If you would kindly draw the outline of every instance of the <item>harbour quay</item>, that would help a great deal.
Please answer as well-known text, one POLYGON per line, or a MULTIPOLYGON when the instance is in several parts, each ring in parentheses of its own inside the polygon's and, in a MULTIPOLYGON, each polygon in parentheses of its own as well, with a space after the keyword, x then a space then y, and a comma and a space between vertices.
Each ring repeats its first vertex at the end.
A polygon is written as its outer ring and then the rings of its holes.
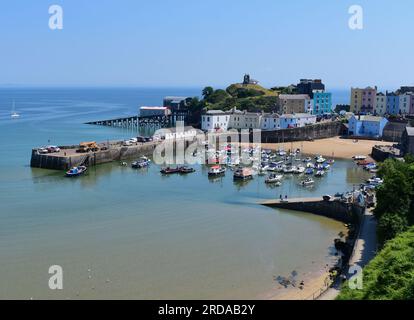
POLYGON ((125 145, 124 141, 110 141, 112 142, 96 143, 92 142, 69 146, 59 146, 59 151, 50 153, 42 153, 40 148, 33 148, 31 156, 30 166, 36 168, 59 170, 67 170, 73 167, 84 165, 85 166, 93 166, 114 161, 118 161, 134 157, 137 157, 152 154, 153 151, 160 142, 158 141, 152 141, 127 145, 125 145), (87 148, 81 149, 81 145, 94 144, 96 145, 92 148, 87 148))

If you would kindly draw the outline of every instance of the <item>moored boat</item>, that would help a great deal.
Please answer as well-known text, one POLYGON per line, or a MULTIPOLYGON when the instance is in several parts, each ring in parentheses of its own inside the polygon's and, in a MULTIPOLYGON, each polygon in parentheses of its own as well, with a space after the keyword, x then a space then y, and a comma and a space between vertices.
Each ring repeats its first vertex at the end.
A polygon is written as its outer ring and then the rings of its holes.
POLYGON ((313 168, 308 168, 305 170, 305 174, 308 175, 314 174, 312 173, 314 172, 313 168))
POLYGON ((326 173, 322 170, 318 170, 315 174, 316 177, 321 177, 326 173))
POLYGON ((146 157, 141 157, 140 159, 131 163, 132 168, 143 168, 149 166, 150 162, 150 160, 146 157))
POLYGON ((248 180, 253 178, 253 174, 251 169, 249 168, 239 168, 234 172, 233 176, 234 180, 248 180))
POLYGON ((367 156, 361 155, 356 155, 352 157, 354 161, 355 159, 355 161, 362 160, 366 160, 367 156))
POLYGON ((208 174, 208 176, 212 177, 217 176, 224 175, 226 170, 224 167, 218 166, 213 166, 209 169, 208 174))
POLYGON ((283 177, 283 175, 270 174, 265 180, 265 183, 270 184, 277 183, 281 181, 283 177))
POLYGON ((180 168, 179 166, 179 173, 184 174, 192 173, 195 172, 195 169, 190 167, 185 166, 181 166, 180 168))
POLYGON ((159 171, 163 174, 173 174, 178 173, 180 172, 180 168, 178 167, 175 168, 167 167, 162 169, 159 171))
POLYGON ((83 174, 87 171, 87 167, 85 166, 76 166, 78 167, 73 167, 69 170, 66 173, 66 177, 73 177, 78 176, 83 174))
POLYGON ((309 186, 314 184, 314 180, 310 179, 312 178, 308 178, 306 179, 302 181, 301 180, 301 185, 304 186, 309 186))

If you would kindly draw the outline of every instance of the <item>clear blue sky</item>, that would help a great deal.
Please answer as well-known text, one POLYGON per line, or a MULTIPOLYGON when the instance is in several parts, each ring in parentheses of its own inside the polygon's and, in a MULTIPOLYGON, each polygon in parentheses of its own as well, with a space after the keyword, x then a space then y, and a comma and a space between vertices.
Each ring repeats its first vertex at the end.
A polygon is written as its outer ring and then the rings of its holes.
POLYGON ((180 0, 14 0, 0 3, 0 85, 86 85, 186 86, 223 85, 241 80, 243 73, 247 72, 267 86, 295 83, 302 77, 321 77, 329 88, 372 85, 391 89, 406 84, 414 85, 414 42, 412 36, 414 28, 414 1, 410 0, 311 0, 212 0, 208 1, 180 0), (354 3, 364 7, 364 31, 353 31, 348 28, 348 7, 354 3), (62 5, 64 12, 64 29, 60 31, 48 29, 48 7, 53 4, 62 5))

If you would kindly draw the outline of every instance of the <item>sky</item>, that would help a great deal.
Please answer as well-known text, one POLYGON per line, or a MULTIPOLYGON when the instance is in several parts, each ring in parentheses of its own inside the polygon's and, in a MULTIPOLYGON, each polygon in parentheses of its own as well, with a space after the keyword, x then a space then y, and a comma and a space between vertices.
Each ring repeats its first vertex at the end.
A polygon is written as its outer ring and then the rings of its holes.
POLYGON ((0 2, 0 86, 18 85, 49 86, 137 86, 200 87, 208 85, 222 87, 241 80, 245 72, 265 86, 288 85, 302 78, 322 78, 328 88, 344 88, 373 85, 393 90, 402 85, 414 85, 413 40, 414 20, 412 16, 414 1, 410 0, 288 0, 211 0, 207 1, 191 0, 22 0, 4 1, 0 2), (363 30, 351 30, 348 25, 350 6, 357 4, 363 8, 363 30), (49 7, 56 4, 63 8, 63 30, 49 29, 49 7))

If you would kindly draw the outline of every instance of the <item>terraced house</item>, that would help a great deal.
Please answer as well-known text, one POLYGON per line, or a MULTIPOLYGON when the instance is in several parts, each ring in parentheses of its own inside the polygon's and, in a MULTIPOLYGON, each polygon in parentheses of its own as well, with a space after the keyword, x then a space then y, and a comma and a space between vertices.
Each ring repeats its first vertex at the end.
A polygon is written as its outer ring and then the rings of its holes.
POLYGON ((351 106, 350 111, 356 114, 373 114, 375 109, 376 109, 376 105, 377 87, 367 87, 363 89, 357 88, 351 88, 351 96, 350 100, 351 102, 351 106))

